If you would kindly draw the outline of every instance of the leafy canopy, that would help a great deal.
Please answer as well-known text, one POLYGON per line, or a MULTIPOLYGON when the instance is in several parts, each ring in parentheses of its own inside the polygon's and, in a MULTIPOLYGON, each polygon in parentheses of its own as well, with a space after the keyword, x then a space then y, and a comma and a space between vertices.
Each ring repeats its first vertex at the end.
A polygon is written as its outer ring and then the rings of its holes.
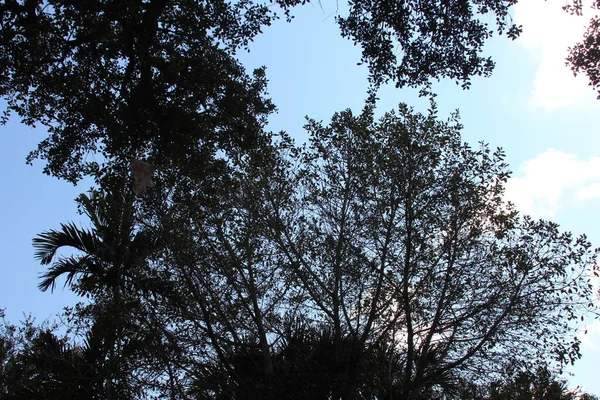
MULTIPOLYGON (((306 3, 300 0, 256 1, 143 0, 75 2, 62 0, 7 0, 0 5, 0 95, 6 102, 4 122, 12 111, 27 125, 42 124, 50 133, 28 157, 29 163, 39 157, 47 161, 45 172, 75 182, 86 174, 98 177, 114 167, 122 174, 130 157, 145 158, 165 169, 172 163, 181 169, 193 168, 190 158, 202 169, 209 170, 220 152, 261 145, 261 128, 274 107, 265 96, 266 82, 264 68, 249 75, 235 57, 236 51, 244 47, 282 12, 291 20, 292 7, 306 3)), ((349 1, 349 13, 337 18, 342 34, 363 47, 363 59, 369 66, 373 90, 390 79, 402 86, 429 88, 432 79, 450 77, 468 86, 472 75, 489 75, 493 65, 490 59, 481 55, 483 43, 494 33, 486 21, 491 15, 499 32, 515 38, 520 29, 511 24, 508 12, 513 1, 480 0, 455 3, 437 0, 416 3, 385 0, 349 1)))
POLYGON ((522 217, 502 200, 503 188, 509 175, 502 150, 491 151, 485 144, 475 149, 462 142, 457 115, 440 122, 435 106, 424 116, 404 105, 376 120, 372 107, 355 116, 350 110, 335 114, 330 124, 310 120, 307 125, 312 141, 299 147, 284 135, 267 146, 228 158, 222 177, 208 185, 204 176, 188 176, 169 187, 157 186, 137 211, 137 221, 152 228, 162 244, 154 248, 136 277, 121 287, 123 297, 137 301, 123 304, 122 315, 147 327, 157 339, 136 365, 134 376, 154 376, 155 388, 179 396, 247 398, 284 398, 319 393, 322 398, 352 396, 360 398, 435 398, 458 395, 463 382, 484 383, 501 375, 506 364, 527 366, 549 360, 561 365, 579 358, 579 344, 574 335, 574 323, 590 311, 591 287, 586 279, 597 255, 585 238, 560 231, 555 223, 522 217))

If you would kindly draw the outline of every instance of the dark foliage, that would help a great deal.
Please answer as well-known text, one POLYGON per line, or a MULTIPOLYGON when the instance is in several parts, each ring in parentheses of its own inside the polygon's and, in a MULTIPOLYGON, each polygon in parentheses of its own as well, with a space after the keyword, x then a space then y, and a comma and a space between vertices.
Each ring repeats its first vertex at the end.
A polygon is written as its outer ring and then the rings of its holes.
MULTIPOLYGON (((181 173, 191 169, 206 171, 220 168, 214 164, 221 151, 259 146, 263 143, 261 129, 273 106, 264 96, 267 83, 264 68, 249 76, 235 57, 236 50, 247 47, 250 41, 283 10, 291 21, 290 9, 306 1, 278 0, 270 4, 249 0, 226 1, 168 0, 83 1, 49 0, 7 0, 0 5, 0 96, 6 100, 5 122, 9 112, 14 112, 28 125, 42 124, 50 134, 29 157, 29 163, 39 157, 47 161, 45 172, 74 182, 87 174, 94 176, 123 174, 130 157, 144 158, 163 169, 174 167, 181 173)), ((383 0, 350 2, 350 13, 337 19, 343 34, 363 47, 363 60, 370 66, 372 89, 391 78, 400 86, 429 88, 431 80, 449 77, 468 87, 471 75, 490 75, 493 64, 490 59, 481 55, 483 44, 494 32, 483 20, 492 17, 498 31, 514 38, 520 29, 510 23, 508 11, 513 1, 485 0, 459 2, 432 0, 418 3, 383 0)))
MULTIPOLYGON (((588 311, 591 288, 584 278, 597 254, 585 238, 560 232, 556 224, 522 217, 502 201, 503 186, 509 174, 500 149, 492 153, 485 145, 475 149, 461 141, 458 120, 438 121, 435 106, 424 116, 403 105, 376 121, 371 107, 357 116, 348 111, 336 114, 329 125, 309 120, 310 143, 298 148, 284 135, 258 150, 236 153, 223 164, 224 174, 207 186, 205 176, 188 175, 171 187, 156 187, 134 211, 134 237, 148 230, 159 240, 150 252, 136 251, 132 269, 109 260, 129 260, 132 235, 126 235, 112 247, 122 254, 103 261, 104 251, 93 256, 107 268, 120 265, 116 287, 99 274, 92 288, 102 288, 94 298, 97 304, 83 315, 108 334, 119 330, 118 340, 112 342, 113 377, 173 398, 232 399, 258 398, 421 399, 465 396, 472 388, 464 382, 478 384, 502 374, 507 363, 525 366, 548 359, 567 364, 579 356, 577 339, 571 337, 573 322, 588 311)), ((103 227, 122 226, 117 218, 103 227)), ((94 241, 109 246, 110 240, 94 241)))
POLYGON ((233 57, 234 50, 245 45, 273 18, 266 6, 246 1, 233 2, 184 0, 122 1, 86 1, 82 2, 33 0, 21 1, 10 0, 0 5, 0 95, 7 100, 7 111, 15 111, 27 125, 41 124, 47 127, 50 134, 29 157, 30 163, 36 156, 48 160, 45 172, 73 181, 88 173, 97 174, 102 159, 118 159, 123 165, 132 157, 148 157, 152 163, 162 165, 161 160, 167 159, 176 164, 190 157, 205 169, 218 149, 255 146, 260 140, 260 130, 265 118, 274 108, 263 96, 266 82, 263 70, 258 70, 250 77, 233 57))
POLYGON ((491 59, 482 55, 482 49, 486 40, 493 36, 494 31, 485 20, 495 20, 498 34, 506 33, 509 38, 515 39, 521 31, 521 27, 517 26, 510 21, 509 9, 516 1, 498 1, 492 0, 458 1, 435 0, 420 2, 388 0, 366 0, 350 2, 350 12, 348 16, 337 17, 343 35, 361 45, 363 49, 363 61, 369 65, 371 76, 371 83, 376 87, 391 78, 398 87, 422 87, 429 88, 433 79, 450 78, 462 84, 465 88, 469 87, 471 76, 490 76, 494 65, 491 59))
POLYGON ((546 366, 541 366, 536 369, 528 370, 521 370, 515 367, 512 371, 508 371, 508 376, 504 382, 495 382, 490 385, 490 392, 486 399, 493 400, 574 400, 580 397, 573 391, 569 391, 567 387, 566 381, 558 379, 546 366))
MULTIPOLYGON (((428 116, 415 113, 405 105, 376 121, 371 106, 358 116, 348 111, 335 114, 329 126, 309 119, 310 144, 298 147, 284 134, 275 137, 262 131, 267 117, 275 108, 265 96, 267 79, 263 68, 249 75, 234 56, 282 11, 291 19, 290 9, 305 2, 280 0, 271 5, 254 1, 130 0, 117 1, 9 0, 0 5, 0 95, 7 100, 6 118, 13 111, 28 125, 46 125, 50 134, 29 157, 47 159, 46 172, 74 182, 89 173, 104 190, 80 197, 79 204, 92 223, 90 230, 68 223, 35 237, 36 257, 49 269, 41 276, 40 289, 53 289, 58 281, 90 300, 67 315, 86 343, 75 346, 44 330, 33 330, 19 348, 9 336, 0 342, 3 394, 26 398, 53 398, 61 386, 74 398, 132 399, 156 396, 174 399, 404 399, 463 398, 478 392, 480 381, 512 364, 554 359, 562 365, 579 357, 578 341, 568 336, 573 321, 588 311, 591 288, 584 278, 597 254, 585 238, 561 232, 556 224, 522 217, 501 199, 508 174, 502 150, 474 149, 461 141, 458 118, 439 122, 434 104, 428 116), (130 158, 143 158, 157 167, 158 186, 141 199, 131 195, 128 168, 130 158), (74 249, 73 255, 58 254, 64 248, 74 249)), ((509 0, 398 2, 381 0, 351 2, 349 15, 337 17, 343 34, 363 46, 363 59, 370 67, 372 90, 388 80, 428 92, 433 79, 449 77, 468 87, 471 76, 490 74, 493 63, 480 52, 493 31, 481 18, 492 15, 496 29, 514 39, 521 30, 509 22, 509 0)), ((498 395, 527 387, 516 382, 494 392, 498 395)), ((550 383, 524 374, 514 381, 535 380, 533 388, 550 383)))
POLYGON ((567 58, 567 63, 575 74, 583 73, 588 76, 590 86, 594 89, 598 91, 598 99, 600 99, 600 17, 595 17, 591 19, 584 36, 583 41, 577 44, 573 47, 569 49, 569 54, 567 58))
MULTIPOLYGON (((101 399, 103 381, 102 366, 104 362, 97 338, 90 334, 82 346, 74 346, 67 343, 65 339, 60 339, 48 328, 35 326, 32 320, 28 320, 19 327, 2 322, 0 328, 0 342, 3 350, 0 354, 0 398, 10 400, 42 399, 55 400, 67 398, 78 399, 101 399)), ((122 393, 117 398, 129 398, 134 393, 127 393, 118 387, 116 393, 122 393)))

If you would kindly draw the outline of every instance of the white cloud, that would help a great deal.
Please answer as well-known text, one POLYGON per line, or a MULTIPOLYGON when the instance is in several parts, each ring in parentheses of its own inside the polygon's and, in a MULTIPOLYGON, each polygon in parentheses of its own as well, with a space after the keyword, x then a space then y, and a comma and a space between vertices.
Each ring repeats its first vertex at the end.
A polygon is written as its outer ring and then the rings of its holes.
POLYGON ((596 198, 600 198, 600 183, 593 183, 589 185, 580 189, 577 193, 577 198, 580 200, 588 200, 596 198))
POLYGON ((568 53, 568 48, 581 40, 591 16, 598 13, 590 8, 585 9, 582 17, 570 15, 561 8, 565 3, 548 0, 521 0, 514 8, 514 18, 517 24, 522 24, 524 30, 518 42, 539 56, 539 64, 534 80, 530 100, 533 106, 544 108, 548 111, 566 107, 590 107, 597 106, 595 91, 588 86, 586 77, 582 75, 575 77, 565 63, 565 59, 568 53))
POLYGON ((583 201, 600 198, 600 157, 591 157, 586 160, 579 160, 574 154, 566 153, 552 149, 548 150, 523 163, 518 172, 508 182, 506 188, 506 198, 514 203, 519 211, 537 218, 551 218, 560 210, 565 201, 583 201))

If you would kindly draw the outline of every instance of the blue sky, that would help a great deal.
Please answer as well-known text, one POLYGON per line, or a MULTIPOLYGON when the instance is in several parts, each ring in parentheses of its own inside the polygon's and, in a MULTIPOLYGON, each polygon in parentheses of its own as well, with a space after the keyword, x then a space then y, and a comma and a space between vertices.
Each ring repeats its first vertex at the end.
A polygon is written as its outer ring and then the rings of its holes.
MULTIPOLYGON (((525 0, 514 9, 513 18, 526 29, 521 38, 514 42, 501 38, 489 41, 485 51, 497 62, 492 78, 474 78, 471 90, 463 91, 451 82, 441 82, 435 86, 441 118, 459 108, 464 126, 464 139, 473 144, 480 140, 503 147, 514 174, 508 185, 507 195, 524 213, 558 222, 564 230, 586 234, 595 246, 600 246, 600 231, 597 214, 600 204, 600 134, 597 121, 600 103, 584 79, 575 79, 563 63, 567 47, 579 39, 587 19, 566 16, 555 1, 525 0)), ((279 110, 270 122, 270 130, 285 130, 299 141, 305 140, 304 116, 327 121, 334 112, 347 108, 358 111, 362 108, 367 85, 366 67, 356 65, 360 58, 360 50, 340 37, 334 22, 335 2, 323 2, 323 7, 308 5, 295 10, 296 19, 291 25, 281 21, 266 29, 264 34, 256 39, 249 54, 241 53, 240 57, 249 68, 266 65, 270 94, 279 110)), ((24 127, 15 120, 0 128, 0 188, 1 253, 0 308, 6 308, 8 319, 16 323, 25 313, 31 313, 39 320, 47 319, 77 299, 59 287, 53 294, 38 292, 36 275, 44 269, 34 261, 31 239, 43 230, 57 228, 61 222, 82 220, 75 212, 74 198, 89 186, 84 183, 76 187, 43 175, 41 161, 27 167, 24 162, 25 156, 44 136, 44 131, 24 127)), ((588 335, 581 336, 583 357, 571 370, 570 384, 600 395, 600 382, 596 378, 600 356, 600 323, 589 321, 588 335)), ((379 112, 384 113, 404 101, 422 112, 427 109, 428 101, 417 96, 415 91, 384 87, 380 93, 379 112)))

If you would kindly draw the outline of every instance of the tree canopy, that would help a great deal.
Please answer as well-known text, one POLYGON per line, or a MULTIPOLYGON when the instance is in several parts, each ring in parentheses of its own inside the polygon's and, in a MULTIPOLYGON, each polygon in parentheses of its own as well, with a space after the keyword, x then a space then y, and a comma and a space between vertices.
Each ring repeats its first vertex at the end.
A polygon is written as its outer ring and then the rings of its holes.
MULTIPOLYGON (((349 1, 347 14, 336 16, 342 34, 362 47, 362 61, 369 66, 371 99, 358 115, 349 110, 336 113, 329 124, 308 119, 309 142, 298 145, 284 133, 274 134, 263 129, 275 106, 268 98, 265 67, 249 73, 235 56, 280 15, 292 21, 294 9, 306 1, 199 0, 6 0, 0 6, 0 96, 6 101, 3 122, 14 112, 25 124, 46 126, 49 135, 27 159, 43 158, 46 173, 75 183, 85 175, 96 179, 97 188, 78 198, 79 210, 91 220, 89 229, 68 222, 35 237, 36 258, 47 267, 38 287, 52 290, 59 281, 88 300, 65 314, 70 336, 62 339, 50 330, 30 328, 18 339, 12 326, 0 331, 0 394, 21 398, 60 398, 61 387, 74 397, 116 399, 161 397, 175 399, 411 399, 490 397, 554 385, 550 373, 516 375, 513 381, 500 379, 508 366, 520 365, 527 372, 547 362, 556 370, 580 357, 574 325, 593 309, 589 272, 597 273, 596 251, 585 237, 562 232, 555 223, 520 215, 502 196, 509 173, 502 150, 464 144, 457 114, 440 121, 434 102, 426 115, 403 104, 377 120, 373 100, 380 85, 389 82, 430 94, 432 81, 449 77, 468 89, 472 76, 491 74, 494 62, 482 53, 485 42, 497 32, 516 39, 521 29, 511 21, 510 8, 516 1, 487 0, 400 2, 389 0, 349 1), (133 159, 155 169, 156 186, 140 197, 132 190, 129 167, 133 159), (490 382, 506 384, 495 392, 490 382)), ((588 73, 595 87, 595 25, 591 26, 585 43, 573 49, 569 60, 575 70, 588 73)))
POLYGON ((41 124, 47 127, 50 134, 31 155, 29 160, 39 156, 48 161, 46 172, 75 182, 84 174, 98 173, 97 162, 86 161, 86 155, 99 154, 109 160, 127 161, 132 157, 147 158, 157 164, 166 159, 182 161, 180 154, 186 154, 201 164, 210 164, 216 150, 239 146, 252 146, 258 139, 264 119, 274 108, 264 96, 266 82, 263 69, 249 75, 233 55, 235 49, 248 43, 272 17, 266 6, 247 2, 209 1, 110 1, 84 2, 28 0, 4 2, 0 7, 2 50, 0 54, 0 95, 7 100, 7 111, 15 111, 27 125, 41 124))
MULTIPOLYGON (((121 265, 120 285, 94 295, 95 302, 78 315, 104 334, 105 363, 112 359, 124 366, 112 375, 104 368, 104 391, 117 379, 135 379, 135 383, 171 398, 355 398, 402 399, 459 397, 465 381, 480 385, 502 374, 507 364, 528 366, 549 360, 559 367, 580 357, 573 322, 590 311, 591 287, 586 277, 598 254, 584 238, 561 232, 556 224, 522 217, 501 198, 509 174, 502 150, 492 151, 484 144, 474 149, 462 141, 457 116, 440 122, 434 104, 426 116, 403 105, 376 121, 372 106, 355 116, 350 110, 335 114, 328 126, 310 119, 306 127, 312 140, 298 147, 285 135, 273 138, 271 144, 229 159, 222 183, 207 188, 203 178, 190 176, 176 187, 156 187, 145 200, 147 207, 131 208, 140 226, 132 231, 159 240, 145 252, 133 252, 143 264, 123 264, 132 247, 125 242, 89 241, 97 244, 89 261, 110 257, 102 272, 121 265)), ((59 235, 52 230, 36 239, 40 257, 49 262, 59 235)), ((119 219, 94 231, 96 236, 109 237, 110 227, 130 238, 119 219)), ((92 280, 86 269, 76 270, 84 281, 110 284, 102 273, 92 280)), ((71 236, 86 243, 85 232, 71 236)), ((46 280, 65 260, 46 273, 46 280)), ((121 204, 122 198, 111 196, 112 201, 121 204)))
MULTIPOLYGON (((122 174, 130 157, 144 158, 161 167, 194 168, 180 156, 185 153, 205 170, 213 169, 221 151, 256 146, 262 143, 261 129, 274 106, 266 96, 266 80, 264 68, 248 74, 236 58, 236 51, 245 47, 281 14, 291 21, 294 7, 307 3, 299 0, 253 1, 144 0, 76 2, 60 0, 9 0, 0 5, 0 96, 6 101, 3 122, 13 112, 27 125, 44 125, 50 133, 28 157, 29 163, 38 157, 47 161, 45 173, 76 182, 84 175, 100 176, 116 169, 122 174)), ((483 51, 483 45, 497 32, 515 40, 522 28, 512 21, 510 10, 515 1, 492 0, 403 2, 388 0, 349 1, 347 13, 335 17, 342 35, 362 47, 362 61, 369 66, 372 96, 380 85, 391 80, 399 87, 414 87, 430 94, 432 81, 447 77, 468 88, 472 76, 490 76, 494 63, 483 51)), ((585 72, 596 87, 595 23, 593 19, 586 40, 572 49, 569 60, 575 72, 585 72)), ((581 10, 581 1, 566 6, 573 12, 581 10)))
POLYGON ((584 73, 589 79, 589 85, 594 89, 598 90, 599 94, 598 98, 600 99, 600 17, 593 17, 590 22, 584 35, 583 41, 569 49, 569 54, 567 58, 567 63, 575 74, 584 73))
MULTIPOLYGON (((235 57, 236 50, 243 48, 282 12, 289 17, 293 7, 305 2, 297 0, 278 0, 270 4, 252 1, 143 0, 76 2, 57 0, 9 0, 0 5, 0 96, 7 101, 3 120, 13 111, 28 125, 40 124, 48 128, 49 135, 28 158, 30 162, 38 156, 47 161, 45 172, 75 182, 85 174, 98 175, 103 160, 125 162, 131 157, 145 158, 166 169, 169 162, 183 164, 182 153, 209 170, 218 150, 255 146, 261 143, 261 128, 273 106, 265 96, 266 79, 262 68, 249 75, 235 57), (103 156, 90 161, 91 153, 103 156)), ((467 86, 472 75, 490 75, 493 63, 482 54, 483 43, 494 33, 481 17, 490 14, 496 22, 498 31, 515 38, 520 29, 510 23, 508 11, 513 2, 491 0, 454 3, 436 0, 419 3, 380 0, 349 2, 349 15, 337 17, 342 34, 363 47, 363 62, 368 63, 374 88, 390 79, 403 86, 428 88, 432 79, 451 77, 467 86), (402 50, 401 56, 394 49, 398 44, 402 50)))
POLYGON ((572 400, 576 399, 574 391, 569 391, 566 387, 566 382, 554 379, 550 371, 543 367, 539 367, 530 371, 525 371, 516 369, 512 371, 508 380, 503 384, 496 382, 491 384, 490 400, 514 399, 515 400, 524 399, 540 400, 544 399, 551 400, 572 400))

